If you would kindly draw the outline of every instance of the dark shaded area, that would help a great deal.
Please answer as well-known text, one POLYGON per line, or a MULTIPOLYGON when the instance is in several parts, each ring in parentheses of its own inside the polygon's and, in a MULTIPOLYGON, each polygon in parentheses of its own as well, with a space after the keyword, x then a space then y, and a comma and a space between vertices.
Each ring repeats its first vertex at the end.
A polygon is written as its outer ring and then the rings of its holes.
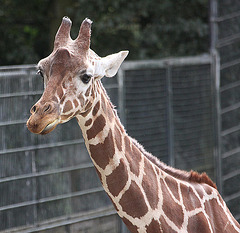
POLYGON ((127 48, 130 52, 128 59, 135 59, 160 58, 169 56, 195 55, 208 51, 209 44, 208 15, 208 1, 204 0, 186 1, 163 0, 160 2, 157 0, 149 0, 151 1, 139 0, 138 3, 125 0, 115 0, 117 1, 103 0, 96 1, 90 0, 62 0, 58 1, 42 0, 23 1, 17 0, 0 0, 0 32, 1 36, 0 45, 0 65, 21 64, 37 63, 39 59, 44 57, 50 53, 56 31, 61 22, 62 17, 65 15, 69 16, 73 22, 72 37, 75 38, 78 32, 82 20, 87 17, 91 18, 94 22, 93 26, 92 47, 101 57, 127 48))

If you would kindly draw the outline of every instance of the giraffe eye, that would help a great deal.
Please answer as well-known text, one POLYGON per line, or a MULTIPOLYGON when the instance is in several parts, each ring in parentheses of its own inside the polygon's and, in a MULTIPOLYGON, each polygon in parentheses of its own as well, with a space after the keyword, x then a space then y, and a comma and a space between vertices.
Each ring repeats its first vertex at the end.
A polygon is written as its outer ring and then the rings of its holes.
POLYGON ((41 76, 43 79, 44 77, 43 72, 39 69, 37 72, 37 74, 41 76))
POLYGON ((87 74, 85 74, 81 76, 81 79, 84 84, 90 83, 89 82, 92 76, 87 74))

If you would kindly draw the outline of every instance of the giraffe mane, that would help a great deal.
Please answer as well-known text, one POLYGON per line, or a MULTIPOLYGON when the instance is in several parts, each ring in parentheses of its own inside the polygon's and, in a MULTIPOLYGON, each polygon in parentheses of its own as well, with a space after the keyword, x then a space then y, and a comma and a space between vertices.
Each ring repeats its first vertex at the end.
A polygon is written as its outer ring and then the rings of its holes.
MULTIPOLYGON (((111 107, 116 118, 119 119, 120 122, 120 119, 117 113, 117 110, 115 109, 116 107, 112 102, 109 96, 108 95, 108 94, 101 81, 102 80, 98 80, 99 85, 102 90, 104 95, 106 99, 109 103, 111 107)), ((123 124, 122 127, 124 128, 123 124)))
POLYGON ((178 179, 191 182, 199 183, 203 183, 207 184, 216 189, 217 189, 216 185, 209 177, 205 172, 201 173, 191 170, 190 172, 174 168, 169 166, 162 162, 156 157, 154 156, 150 153, 145 150, 142 145, 141 145, 134 139, 133 138, 133 142, 138 148, 145 156, 147 158, 158 167, 164 171, 168 174, 178 179))
MULTIPOLYGON (((139 144, 137 140, 129 136, 131 139, 134 145, 142 152, 145 157, 162 170, 168 174, 178 179, 191 182, 200 183, 204 183, 216 189, 217 189, 216 185, 209 177, 205 172, 201 173, 191 170, 190 172, 174 168, 169 166, 162 162, 156 157, 151 154, 152 153, 147 152, 141 144, 139 144)), ((116 110, 114 105, 112 103, 106 91, 101 82, 102 81, 99 81, 100 87, 101 87, 106 98, 108 100, 113 111, 115 116, 119 119, 119 117, 116 110)))

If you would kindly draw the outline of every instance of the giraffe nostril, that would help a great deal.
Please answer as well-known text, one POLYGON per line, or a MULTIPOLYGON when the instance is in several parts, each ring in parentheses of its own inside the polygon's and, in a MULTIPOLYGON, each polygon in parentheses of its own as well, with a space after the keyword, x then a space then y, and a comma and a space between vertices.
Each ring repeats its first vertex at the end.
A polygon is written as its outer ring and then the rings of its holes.
POLYGON ((36 105, 35 105, 31 108, 30 112, 31 114, 35 113, 37 109, 36 105))

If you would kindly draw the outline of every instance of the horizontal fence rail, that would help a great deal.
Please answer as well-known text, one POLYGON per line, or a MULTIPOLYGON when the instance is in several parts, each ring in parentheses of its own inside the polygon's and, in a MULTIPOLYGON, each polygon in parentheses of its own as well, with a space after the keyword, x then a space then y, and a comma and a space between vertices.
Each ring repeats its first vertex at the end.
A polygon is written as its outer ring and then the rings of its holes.
MULTIPOLYGON (((13 232, 43 232, 52 229, 57 232, 68 228, 71 233, 76 229, 86 230, 91 222, 91 232, 98 232, 102 229, 107 229, 111 232, 127 232, 120 223, 115 211, 112 206, 100 183, 87 151, 79 128, 75 120, 59 126, 49 135, 44 136, 34 135, 28 131, 25 124, 31 107, 41 96, 43 89, 42 80, 36 75, 35 66, 29 64, 28 66, 0 67, 0 211, 0 233, 9 230, 13 232)), ((200 171, 205 171, 214 179, 216 178, 215 149, 216 145, 215 126, 216 113, 215 108, 215 95, 217 94, 212 77, 211 68, 214 63, 212 57, 208 55, 203 56, 145 61, 124 62, 119 71, 116 78, 108 79, 103 79, 103 84, 109 94, 112 101, 117 108, 118 113, 129 134, 138 140, 145 148, 163 161, 176 167, 188 170, 192 169, 200 171)), ((231 172, 222 178, 225 180, 230 179, 231 174, 236 174, 231 172)), ((235 196, 227 196, 229 201, 233 200, 235 196)))
MULTIPOLYGON (((31 107, 40 97, 43 91, 43 84, 41 79, 36 74, 36 68, 32 65, 22 66, 0 67, 0 187, 0 231, 21 232, 31 232, 46 231, 51 229, 57 232, 67 226, 72 227, 76 226, 83 231, 89 228, 89 222, 91 222, 93 227, 92 232, 98 228, 100 230, 109 228, 109 232, 117 232, 119 228, 119 220, 113 208, 100 183, 88 154, 79 128, 74 120, 65 125, 60 126, 50 135, 45 137, 34 135, 27 130, 26 125, 26 121, 29 116, 29 111, 31 107), (70 128, 74 130, 67 130, 70 128)), ((115 80, 105 84, 106 89, 111 94, 113 99, 117 101, 116 92, 118 89, 118 83, 116 78, 115 80)))
POLYGON ((122 93, 119 103, 122 110, 122 120, 124 121, 129 133, 143 144, 147 150, 151 152, 165 162, 173 166, 188 170, 193 169, 201 171, 207 168, 210 175, 214 180, 214 161, 213 157, 214 137, 214 104, 213 96, 215 92, 211 78, 211 73, 212 57, 208 55, 203 55, 196 57, 177 58, 169 59, 125 62, 121 67, 118 76, 121 87, 120 93, 122 93), (204 138, 199 148, 199 132, 204 138))

